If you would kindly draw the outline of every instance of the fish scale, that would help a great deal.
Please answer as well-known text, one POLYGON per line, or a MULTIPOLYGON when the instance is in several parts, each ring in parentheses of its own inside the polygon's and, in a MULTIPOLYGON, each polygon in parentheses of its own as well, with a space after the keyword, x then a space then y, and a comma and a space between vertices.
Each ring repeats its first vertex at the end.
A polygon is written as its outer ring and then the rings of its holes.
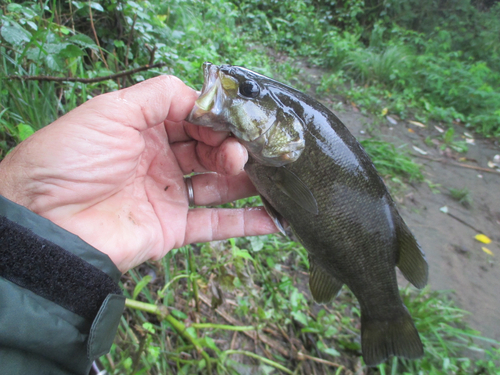
POLYGON ((420 289, 427 283, 428 267, 423 252, 401 217, 388 191, 369 157, 358 142, 336 116, 319 102, 288 86, 242 67, 204 63, 205 82, 201 95, 187 120, 192 123, 232 132, 249 151, 249 160, 244 169, 261 195, 267 211, 281 231, 288 224, 308 252, 310 261, 310 289, 315 300, 321 303, 328 303, 337 295, 343 284, 347 285, 357 298, 361 308, 361 338, 363 357, 367 365, 375 366, 393 355, 415 360, 423 355, 423 346, 413 322, 399 295, 395 267, 399 267, 406 278, 420 289))

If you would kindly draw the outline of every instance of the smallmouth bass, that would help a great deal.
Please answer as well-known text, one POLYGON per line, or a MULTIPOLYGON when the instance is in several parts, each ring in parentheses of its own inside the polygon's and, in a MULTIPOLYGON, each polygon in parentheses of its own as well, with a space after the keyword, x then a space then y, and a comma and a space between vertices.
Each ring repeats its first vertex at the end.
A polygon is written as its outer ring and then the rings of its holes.
POLYGON ((401 217, 386 187, 365 151, 339 119, 319 102, 286 85, 242 67, 204 63, 204 83, 201 94, 187 120, 194 124, 231 132, 248 149, 249 157, 245 170, 261 195, 264 205, 280 231, 285 233, 284 226, 289 225, 298 239, 308 251, 310 263, 309 285, 313 298, 319 303, 331 302, 345 283, 358 299, 361 309, 361 340, 363 357, 367 366, 375 366, 393 355, 415 360, 423 355, 423 346, 410 314, 402 302, 397 285, 395 266, 399 268, 408 281, 418 288, 422 288, 427 284, 428 268, 424 253, 401 217))

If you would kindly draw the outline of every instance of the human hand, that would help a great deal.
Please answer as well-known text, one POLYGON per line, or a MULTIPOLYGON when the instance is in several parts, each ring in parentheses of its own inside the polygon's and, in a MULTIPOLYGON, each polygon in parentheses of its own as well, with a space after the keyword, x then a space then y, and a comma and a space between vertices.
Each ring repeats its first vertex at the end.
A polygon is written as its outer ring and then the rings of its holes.
POLYGON ((161 76, 122 90, 102 95, 90 100, 36 133, 16 147, 0 164, 0 194, 61 226, 108 255, 121 271, 125 272, 149 259, 159 259, 172 249, 191 243, 225 239, 233 237, 273 233, 278 230, 262 208, 233 209, 205 208, 189 209, 186 188, 183 176, 192 172, 217 171, 192 177, 196 205, 216 205, 257 194, 243 169, 248 157, 244 148, 226 133, 216 132, 184 122, 197 97, 197 93, 173 76, 161 76))

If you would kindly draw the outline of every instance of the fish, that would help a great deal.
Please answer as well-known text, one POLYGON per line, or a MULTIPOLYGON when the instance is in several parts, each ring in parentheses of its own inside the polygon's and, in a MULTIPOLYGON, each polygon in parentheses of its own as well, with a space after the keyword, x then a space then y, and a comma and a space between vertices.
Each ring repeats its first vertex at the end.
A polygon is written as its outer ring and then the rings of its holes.
POLYGON ((319 303, 331 303, 345 284, 353 293, 359 302, 361 313, 361 346, 366 366, 375 366, 394 356, 417 360, 423 356, 423 345, 414 323, 400 296, 395 267, 399 268, 407 280, 420 290, 427 284, 428 266, 424 252, 399 213, 395 204, 370 158, 356 139, 334 113, 313 98, 287 85, 240 66, 203 63, 204 83, 200 95, 187 119, 191 123, 212 128, 216 131, 230 131, 248 151, 249 158, 244 169, 261 196, 264 206, 278 228, 285 235, 289 228, 308 252, 310 266, 309 287, 314 300, 319 303))

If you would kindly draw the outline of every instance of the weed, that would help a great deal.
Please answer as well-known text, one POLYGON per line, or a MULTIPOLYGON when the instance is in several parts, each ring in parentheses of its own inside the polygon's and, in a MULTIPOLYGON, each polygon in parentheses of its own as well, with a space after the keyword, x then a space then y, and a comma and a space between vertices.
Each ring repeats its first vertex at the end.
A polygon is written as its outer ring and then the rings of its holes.
POLYGON ((363 140, 360 142, 372 159, 380 175, 385 176, 396 177, 400 176, 406 178, 410 181, 423 181, 423 176, 421 170, 422 167, 411 160, 409 156, 404 152, 400 151, 402 148, 397 149, 393 144, 371 138, 363 140))
POLYGON ((449 190, 451 197, 456 200, 460 203, 466 208, 470 208, 473 202, 470 190, 465 187, 460 189, 450 188, 449 190))

